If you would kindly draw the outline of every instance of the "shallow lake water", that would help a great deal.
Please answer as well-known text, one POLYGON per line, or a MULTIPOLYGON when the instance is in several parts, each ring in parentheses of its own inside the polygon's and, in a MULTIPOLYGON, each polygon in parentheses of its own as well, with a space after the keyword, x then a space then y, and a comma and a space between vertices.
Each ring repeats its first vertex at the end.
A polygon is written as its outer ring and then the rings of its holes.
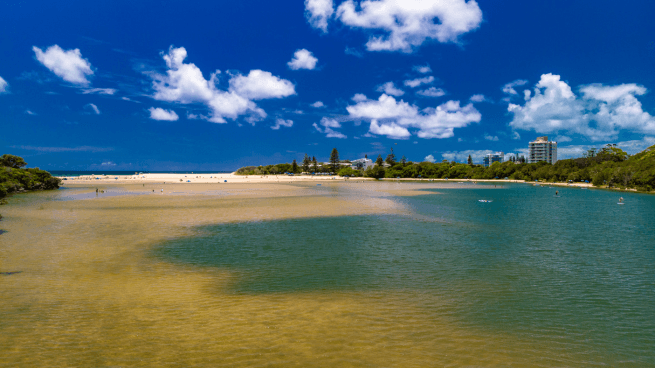
MULTIPOLYGON (((462 189, 435 188, 434 194, 393 198, 403 211, 339 216, 263 218, 182 227, 154 216, 178 216, 185 206, 199 211, 203 201, 157 207, 154 196, 137 196, 145 201, 138 210, 126 204, 126 197, 96 201, 92 212, 80 201, 52 203, 57 194, 26 197, 15 209, 31 207, 33 239, 37 244, 17 240, 16 229, 0 236, 0 242, 9 235, 0 252, 0 271, 23 271, 0 277, 0 366, 48 365, 53 366, 416 366, 655 367, 655 196, 569 188, 552 188, 517 185, 480 185, 462 189), (54 223, 47 215, 60 211, 54 223), (625 197, 625 205, 617 205, 619 195, 625 197), (146 220, 142 213, 156 213, 146 220)), ((221 212, 267 205, 272 209, 308 205, 306 197, 227 202, 221 212)), ((363 195, 338 185, 321 189, 336 198, 363 195)))

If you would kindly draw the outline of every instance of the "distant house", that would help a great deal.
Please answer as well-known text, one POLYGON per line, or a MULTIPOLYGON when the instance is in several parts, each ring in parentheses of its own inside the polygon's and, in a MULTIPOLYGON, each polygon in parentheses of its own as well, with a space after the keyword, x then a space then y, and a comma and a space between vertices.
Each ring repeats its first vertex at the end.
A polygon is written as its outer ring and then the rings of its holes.
POLYGON ((351 168, 354 170, 365 170, 369 168, 374 166, 374 162, 371 160, 367 158, 360 158, 362 159, 353 160, 350 164, 351 168))
POLYGON ((492 165, 494 162, 498 162, 502 163, 504 160, 504 153, 502 152, 498 152, 496 153, 488 154, 483 157, 483 163, 484 167, 488 167, 492 165))

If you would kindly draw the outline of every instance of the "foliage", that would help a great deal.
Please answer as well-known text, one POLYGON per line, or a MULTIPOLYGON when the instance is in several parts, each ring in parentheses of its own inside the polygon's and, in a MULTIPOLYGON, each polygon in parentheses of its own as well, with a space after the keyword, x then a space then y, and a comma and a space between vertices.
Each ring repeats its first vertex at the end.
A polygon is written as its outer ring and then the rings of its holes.
POLYGON ((385 170, 383 166, 381 165, 375 165, 371 167, 370 167, 365 171, 364 176, 379 179, 385 177, 385 170))
POLYGON ((0 199, 8 195, 8 194, 22 192, 32 190, 46 190, 59 188, 60 179, 52 177, 49 172, 35 168, 29 168, 27 169, 21 168, 27 165, 21 157, 10 155, 3 155, 0 159, 0 199))
POLYGON ((21 157, 8 154, 4 154, 4 155, 0 157, 0 166, 1 166, 18 169, 26 166, 28 164, 21 157))
POLYGON ((309 172, 310 164, 311 162, 309 157, 306 153, 303 159, 302 166, 303 173, 304 172, 309 172))
POLYGON ((363 176, 363 173, 361 171, 352 169, 351 167, 344 167, 338 171, 338 175, 340 176, 359 177, 363 176))
POLYGON ((376 165, 381 166, 382 166, 384 162, 381 155, 380 154, 376 160, 376 165))
POLYGON ((292 167, 291 172, 294 173, 298 173, 299 171, 299 170, 296 160, 294 159, 292 163, 292 167))
POLYGON ((391 153, 386 157, 385 162, 391 166, 392 166, 396 163, 395 158, 394 151, 393 153, 393 148, 391 148, 391 153))
POLYGON ((333 148, 333 149, 330 156, 330 162, 333 172, 337 172, 340 166, 339 164, 340 160, 339 161, 339 156, 338 152, 336 148, 333 148))

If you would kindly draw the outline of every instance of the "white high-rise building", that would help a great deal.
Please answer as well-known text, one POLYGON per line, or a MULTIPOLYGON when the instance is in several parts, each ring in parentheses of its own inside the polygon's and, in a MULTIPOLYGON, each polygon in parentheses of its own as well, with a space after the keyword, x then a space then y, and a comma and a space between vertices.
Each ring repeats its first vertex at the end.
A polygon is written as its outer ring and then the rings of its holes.
POLYGON ((529 143, 528 163, 534 163, 542 161, 545 161, 551 164, 557 163, 557 142, 549 141, 547 135, 542 137, 538 137, 536 140, 529 143))

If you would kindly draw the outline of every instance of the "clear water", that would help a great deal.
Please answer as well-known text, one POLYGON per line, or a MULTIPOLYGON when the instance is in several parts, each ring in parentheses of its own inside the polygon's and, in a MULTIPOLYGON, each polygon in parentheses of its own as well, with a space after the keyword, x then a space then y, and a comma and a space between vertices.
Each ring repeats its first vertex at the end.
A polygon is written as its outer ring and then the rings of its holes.
MULTIPOLYGON (((158 245, 152 254, 176 263, 201 268, 228 270, 238 276, 226 287, 232 294, 261 295, 351 292, 375 295, 390 304, 410 303, 436 320, 444 319, 463 328, 477 331, 482 340, 505 334, 514 343, 503 346, 503 353, 521 358, 535 365, 554 366, 655 366, 655 196, 622 193, 626 205, 617 205, 619 193, 604 191, 510 185, 496 190, 489 186, 474 189, 456 190, 440 189, 443 194, 399 198, 412 212, 408 215, 360 216, 253 222, 204 227, 198 236, 171 240, 158 245), (480 203, 478 199, 490 199, 492 203, 480 203)), ((380 324, 391 323, 390 329, 409 330, 429 341, 439 335, 432 325, 400 320, 381 320, 380 324)))
MULTIPOLYGON (((239 189, 248 195, 215 195, 213 186, 206 186, 207 194, 167 195, 189 189, 182 184, 155 195, 96 196, 94 187, 14 195, 2 209, 0 244, 0 367, 123 367, 146 366, 187 367, 509 367, 655 367, 655 195, 519 185, 462 185, 460 189, 435 189, 436 194, 408 197, 393 196, 413 187, 412 183, 324 183, 321 187, 296 185, 250 186, 239 189), (94 200, 65 200, 86 190, 94 200), (383 215, 331 216, 345 213, 388 213, 383 215), (625 197, 625 205, 617 205, 619 196, 625 197)), ((157 186, 102 187, 127 193, 160 190, 157 186)))

